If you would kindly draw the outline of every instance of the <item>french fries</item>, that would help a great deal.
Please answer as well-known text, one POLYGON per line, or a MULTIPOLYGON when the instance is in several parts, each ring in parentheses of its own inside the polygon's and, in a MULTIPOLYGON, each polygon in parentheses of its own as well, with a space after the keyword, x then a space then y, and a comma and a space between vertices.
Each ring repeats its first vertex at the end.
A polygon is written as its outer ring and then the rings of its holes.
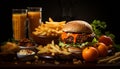
POLYGON ((39 35, 38 36, 40 35, 45 36, 58 36, 62 33, 62 29, 66 22, 67 21, 63 21, 57 22, 53 21, 52 18, 49 18, 49 23, 47 20, 46 22, 41 24, 41 25, 34 29, 36 30, 32 33, 35 35, 39 35))
POLYGON ((51 55, 60 54, 68 55, 71 54, 68 50, 64 47, 61 48, 61 47, 54 43, 54 41, 50 42, 52 43, 45 45, 47 46, 43 46, 41 45, 37 47, 38 53, 37 51, 38 54, 47 53, 51 53, 51 55))

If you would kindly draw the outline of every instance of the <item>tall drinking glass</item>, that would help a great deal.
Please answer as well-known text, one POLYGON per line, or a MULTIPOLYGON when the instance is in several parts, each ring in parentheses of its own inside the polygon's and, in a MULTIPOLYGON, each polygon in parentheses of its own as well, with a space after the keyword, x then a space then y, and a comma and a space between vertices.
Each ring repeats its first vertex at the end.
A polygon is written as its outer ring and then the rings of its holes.
POLYGON ((36 27, 37 28, 40 24, 42 19, 42 7, 29 7, 27 8, 28 10, 28 16, 29 24, 28 22, 29 28, 28 26, 29 34, 29 38, 31 38, 33 30, 34 32, 36 27))
POLYGON ((26 23, 27 13, 27 9, 12 9, 12 19, 13 33, 13 38, 18 41, 24 38, 26 38, 26 23))

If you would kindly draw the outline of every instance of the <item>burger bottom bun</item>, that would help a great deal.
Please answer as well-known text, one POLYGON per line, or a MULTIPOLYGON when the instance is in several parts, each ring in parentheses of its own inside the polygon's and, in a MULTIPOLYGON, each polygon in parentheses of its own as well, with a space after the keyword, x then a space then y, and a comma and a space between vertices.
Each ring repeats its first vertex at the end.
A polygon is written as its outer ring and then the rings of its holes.
POLYGON ((79 53, 83 52, 82 51, 80 48, 74 47, 69 47, 68 50, 69 52, 78 54, 79 53))

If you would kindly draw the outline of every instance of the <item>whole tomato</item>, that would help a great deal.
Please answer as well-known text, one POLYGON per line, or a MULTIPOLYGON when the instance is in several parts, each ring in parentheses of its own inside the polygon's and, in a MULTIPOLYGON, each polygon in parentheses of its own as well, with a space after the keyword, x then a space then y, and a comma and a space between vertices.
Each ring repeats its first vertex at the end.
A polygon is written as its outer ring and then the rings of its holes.
POLYGON ((99 56, 103 57, 107 56, 108 52, 108 47, 104 44, 105 43, 99 42, 97 46, 98 52, 99 52, 99 56))
POLYGON ((94 47, 85 47, 87 48, 83 49, 82 54, 83 59, 88 62, 92 62, 97 60, 95 59, 97 59, 99 55, 98 50, 94 47))
POLYGON ((103 43, 108 46, 111 45, 113 45, 113 41, 111 37, 104 35, 103 35, 99 37, 98 41, 103 43))

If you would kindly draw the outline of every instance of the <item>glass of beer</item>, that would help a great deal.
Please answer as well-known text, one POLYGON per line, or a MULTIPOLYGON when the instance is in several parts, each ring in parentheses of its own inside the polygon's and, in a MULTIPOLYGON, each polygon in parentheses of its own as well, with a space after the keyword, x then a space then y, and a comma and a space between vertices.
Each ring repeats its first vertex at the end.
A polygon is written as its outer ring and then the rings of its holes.
POLYGON ((18 41, 24 38, 26 38, 26 25, 27 13, 27 9, 12 9, 12 20, 13 32, 13 36, 14 40, 17 40, 18 41))
POLYGON ((42 7, 29 7, 27 8, 28 10, 27 14, 28 12, 28 25, 29 35, 28 33, 29 38, 31 38, 33 30, 34 32, 36 27, 37 28, 40 24, 42 20, 42 7))

